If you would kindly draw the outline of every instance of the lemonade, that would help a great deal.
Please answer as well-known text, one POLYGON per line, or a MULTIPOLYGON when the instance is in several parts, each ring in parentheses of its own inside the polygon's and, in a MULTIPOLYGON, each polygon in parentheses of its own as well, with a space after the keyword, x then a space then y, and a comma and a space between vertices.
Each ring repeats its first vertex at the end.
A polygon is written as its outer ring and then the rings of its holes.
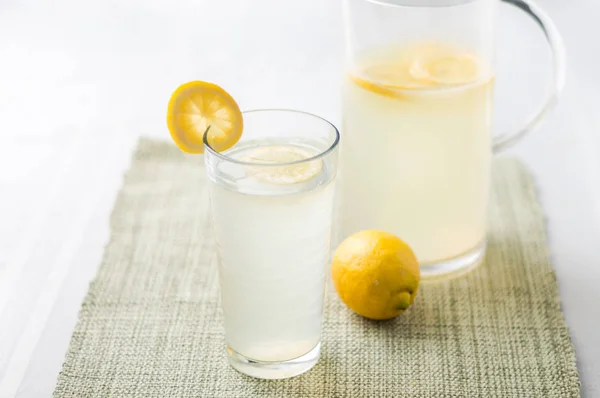
POLYGON ((326 268, 329 261, 335 178, 337 174, 339 134, 337 128, 323 118, 306 112, 282 109, 260 109, 242 113, 231 95, 214 83, 197 80, 180 85, 172 94, 167 108, 167 125, 173 141, 182 151, 192 154, 203 154, 209 190, 219 269, 221 300, 224 316, 227 359, 232 367, 249 376, 267 379, 289 378, 310 370, 319 360, 326 268))
POLYGON ((490 180, 491 146, 491 123, 493 80, 489 67, 474 55, 449 46, 435 43, 403 48, 391 47, 372 51, 360 58, 345 80, 343 91, 343 127, 340 176, 341 180, 341 239, 363 229, 378 229, 397 235, 411 246, 419 259, 423 273, 427 266, 455 258, 480 247, 485 240, 486 210, 490 180))
MULTIPOLYGON (((317 173, 306 180, 290 184, 284 182, 294 171, 274 176, 276 169, 256 171, 246 165, 246 175, 240 175, 234 187, 228 187, 217 178, 210 188, 216 239, 218 244, 220 283, 227 344, 231 349, 252 360, 273 362, 290 360, 306 354, 319 343, 320 338, 326 268, 328 261, 334 187, 331 164, 318 160, 299 172, 317 173)), ((265 159, 265 154, 290 154, 294 160, 306 159, 319 153, 307 147, 270 145, 241 147, 227 154, 230 158, 240 160, 265 159)), ((297 181, 301 174, 292 177, 297 181)))

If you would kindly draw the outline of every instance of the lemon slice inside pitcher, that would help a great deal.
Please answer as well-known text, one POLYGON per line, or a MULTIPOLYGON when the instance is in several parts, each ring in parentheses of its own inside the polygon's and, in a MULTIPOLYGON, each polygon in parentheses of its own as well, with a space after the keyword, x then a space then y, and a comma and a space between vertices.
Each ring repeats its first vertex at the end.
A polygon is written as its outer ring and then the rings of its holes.
POLYGON ((259 181, 267 183, 281 185, 294 184, 306 181, 318 175, 322 170, 322 163, 321 159, 308 160, 313 157, 318 153, 302 147, 287 145, 268 145, 254 148, 244 154, 239 160, 248 163, 257 163, 257 166, 246 166, 246 170, 247 176, 259 181))
POLYGON ((380 53, 376 53, 364 58, 362 65, 358 65, 358 73, 350 76, 351 80, 361 87, 377 94, 399 98, 403 98, 406 91, 432 90, 470 84, 480 80, 485 74, 485 69, 482 62, 475 54, 447 45, 436 43, 428 43, 415 45, 404 48, 390 48, 382 49, 380 53))
POLYGON ((435 56, 427 56, 415 59, 410 68, 410 73, 414 78, 431 82, 435 85, 448 86, 463 85, 475 82, 480 78, 480 71, 479 60, 473 55, 466 53, 458 53, 454 54, 442 54, 435 56))

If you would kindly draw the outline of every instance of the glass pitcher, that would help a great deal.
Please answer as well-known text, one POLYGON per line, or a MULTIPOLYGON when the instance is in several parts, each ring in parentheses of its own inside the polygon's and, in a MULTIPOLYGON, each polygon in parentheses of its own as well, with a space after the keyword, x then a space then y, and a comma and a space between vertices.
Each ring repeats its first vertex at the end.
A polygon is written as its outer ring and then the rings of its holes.
POLYGON ((346 51, 346 67, 342 94, 343 124, 341 145, 340 194, 340 240, 363 229, 378 229, 393 233, 411 245, 420 262, 422 277, 436 277, 467 269, 481 262, 485 251, 486 211, 490 181, 490 168, 493 154, 511 145, 533 128, 555 104, 564 83, 564 53, 562 41, 552 21, 537 7, 527 0, 502 0, 528 13, 543 30, 553 52, 553 82, 541 110, 530 118, 521 130, 497 136, 491 135, 494 77, 493 64, 496 0, 344 0, 346 51))

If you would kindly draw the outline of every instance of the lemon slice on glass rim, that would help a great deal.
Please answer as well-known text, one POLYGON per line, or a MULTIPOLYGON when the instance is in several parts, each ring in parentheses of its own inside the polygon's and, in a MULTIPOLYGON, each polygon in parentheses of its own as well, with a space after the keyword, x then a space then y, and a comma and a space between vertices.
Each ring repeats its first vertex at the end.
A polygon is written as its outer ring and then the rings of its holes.
POLYGON ((243 117, 238 105, 232 97, 226 91, 216 84, 202 81, 192 81, 179 86, 173 93, 168 104, 167 119, 167 125, 173 140, 182 151, 194 154, 204 154, 204 148, 203 135, 207 133, 207 140, 213 150, 220 152, 225 151, 237 143, 241 136, 243 128, 243 117))
MULTIPOLYGON (((167 114, 167 123, 172 139, 182 151, 193 154, 204 154, 204 136, 206 133, 208 145, 216 152, 223 152, 234 146, 240 139, 243 129, 243 116, 236 102, 226 91, 216 84, 202 81, 192 81, 179 86, 170 97, 167 114)), ((303 147, 283 145, 268 145, 258 147, 246 153, 241 158, 231 159, 243 162, 247 176, 259 181, 279 185, 299 183, 308 180, 322 171, 322 159, 309 160, 317 154, 303 147)))

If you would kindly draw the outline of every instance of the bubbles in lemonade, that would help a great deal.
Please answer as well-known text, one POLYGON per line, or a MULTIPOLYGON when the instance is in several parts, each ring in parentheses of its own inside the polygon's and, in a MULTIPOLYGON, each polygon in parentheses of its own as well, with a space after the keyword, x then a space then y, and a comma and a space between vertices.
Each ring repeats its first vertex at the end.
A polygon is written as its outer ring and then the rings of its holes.
POLYGON ((491 112, 493 80, 489 67, 474 55, 442 44, 423 44, 402 48, 385 48, 367 53, 345 79, 343 94, 343 123, 340 172, 342 238, 362 229, 380 229, 397 235, 412 247, 422 265, 444 261, 468 252, 483 242, 485 234, 485 218, 491 158, 491 112))
POLYGON ((214 182, 209 185, 219 257, 219 273, 227 346, 248 358, 260 361, 285 361, 305 355, 318 344, 320 338, 326 266, 328 262, 334 188, 333 178, 335 173, 331 159, 325 158, 289 166, 277 166, 278 163, 306 160, 319 153, 308 144, 289 145, 270 142, 238 146, 227 154, 230 158, 251 162, 273 163, 273 167, 243 165, 237 170, 222 170, 225 174, 236 177, 234 183, 228 184, 226 178, 220 179, 218 169, 214 182))

